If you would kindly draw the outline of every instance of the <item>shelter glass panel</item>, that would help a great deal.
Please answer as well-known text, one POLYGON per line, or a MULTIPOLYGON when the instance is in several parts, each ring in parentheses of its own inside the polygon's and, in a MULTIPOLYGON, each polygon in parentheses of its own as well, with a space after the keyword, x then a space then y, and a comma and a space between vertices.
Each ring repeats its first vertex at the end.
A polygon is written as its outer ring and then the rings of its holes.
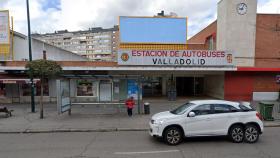
POLYGON ((97 92, 96 84, 94 84, 92 80, 77 80, 77 96, 96 96, 97 94, 97 93, 96 90, 97 92))

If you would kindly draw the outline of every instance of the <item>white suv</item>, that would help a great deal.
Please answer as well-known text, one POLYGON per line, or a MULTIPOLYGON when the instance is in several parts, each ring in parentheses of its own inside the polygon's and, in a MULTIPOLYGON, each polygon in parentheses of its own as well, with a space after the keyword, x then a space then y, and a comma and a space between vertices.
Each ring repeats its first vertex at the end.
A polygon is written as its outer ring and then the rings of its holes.
POLYGON ((250 107, 250 103, 246 102, 238 103, 240 102, 234 102, 219 100, 198 100, 188 102, 171 111, 161 112, 156 114, 152 116, 150 123, 150 135, 157 137, 163 137, 166 143, 170 145, 177 145, 182 141, 184 137, 203 136, 228 136, 234 142, 239 143, 243 141, 243 140, 249 143, 253 143, 258 141, 259 136, 263 131, 263 127, 262 118, 260 114, 250 107))

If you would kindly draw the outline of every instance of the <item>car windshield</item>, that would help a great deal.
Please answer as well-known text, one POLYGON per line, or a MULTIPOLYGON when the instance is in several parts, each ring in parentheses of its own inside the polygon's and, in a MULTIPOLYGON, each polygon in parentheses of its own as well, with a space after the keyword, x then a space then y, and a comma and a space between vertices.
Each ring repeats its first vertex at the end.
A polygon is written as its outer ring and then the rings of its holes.
POLYGON ((178 115, 184 114, 188 109, 190 106, 195 105, 192 103, 186 103, 182 105, 173 110, 170 111, 170 113, 178 115))
POLYGON ((254 109, 253 108, 249 106, 249 107, 241 104, 239 106, 242 111, 254 111, 254 109), (250 107, 250 108, 249 108, 250 107))

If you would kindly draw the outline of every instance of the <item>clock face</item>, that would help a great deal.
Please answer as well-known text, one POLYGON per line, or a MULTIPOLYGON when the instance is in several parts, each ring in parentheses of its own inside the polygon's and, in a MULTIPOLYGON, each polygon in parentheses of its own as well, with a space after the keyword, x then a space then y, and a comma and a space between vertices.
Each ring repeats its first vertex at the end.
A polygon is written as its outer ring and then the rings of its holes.
POLYGON ((243 15, 247 13, 247 5, 244 3, 241 3, 237 4, 237 10, 238 14, 243 15))

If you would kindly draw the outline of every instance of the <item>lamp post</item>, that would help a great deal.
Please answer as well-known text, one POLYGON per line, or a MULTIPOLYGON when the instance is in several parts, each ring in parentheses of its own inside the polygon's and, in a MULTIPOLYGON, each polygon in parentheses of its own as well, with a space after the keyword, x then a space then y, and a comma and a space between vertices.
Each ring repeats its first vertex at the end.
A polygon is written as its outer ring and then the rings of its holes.
MULTIPOLYGON (((32 55, 31 40, 30 25, 29 7, 29 0, 26 0, 27 11, 27 15, 28 31, 28 36, 29 52, 29 61, 32 61, 32 55)), ((30 76, 31 90, 31 112, 33 112, 34 114, 35 110, 34 94, 34 85, 33 76, 30 76)))

